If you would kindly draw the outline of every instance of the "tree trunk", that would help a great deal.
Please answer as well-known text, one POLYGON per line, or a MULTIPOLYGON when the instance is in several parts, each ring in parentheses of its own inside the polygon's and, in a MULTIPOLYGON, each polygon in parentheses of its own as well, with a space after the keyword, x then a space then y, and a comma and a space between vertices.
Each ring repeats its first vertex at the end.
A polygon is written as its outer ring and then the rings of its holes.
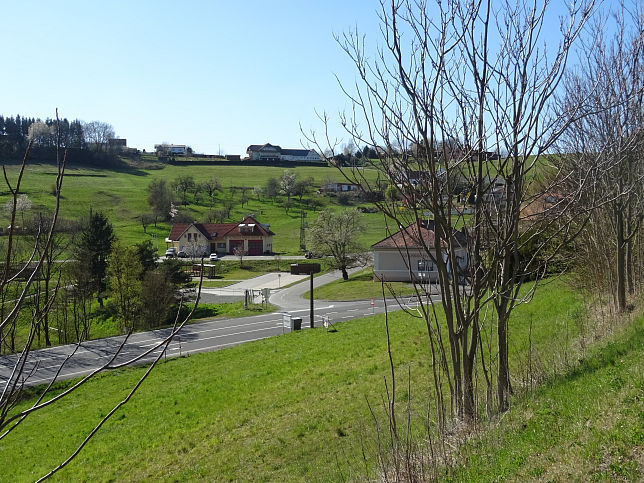
MULTIPOLYGON (((43 270, 45 274, 45 278, 44 282, 45 286, 45 296, 44 303, 46 306, 49 302, 49 294, 51 271, 51 264, 53 261, 50 257, 46 257, 46 265, 43 270)), ((50 348, 51 345, 49 329, 49 315, 50 311, 45 308, 43 320, 43 327, 45 338, 45 345, 50 348)))
POLYGON ((347 281, 349 277, 347 270, 347 269, 344 265, 342 268, 341 266, 342 276, 344 281, 347 281))
POLYGON ((631 202, 628 207, 627 224, 626 222, 627 228, 628 240, 626 243, 626 253, 625 257, 627 286, 629 295, 633 295, 635 290, 634 285, 634 276, 633 269, 634 271, 633 258, 633 237, 635 236, 633 224, 633 203, 631 202))
POLYGON ((498 404, 499 412, 506 412, 509 408, 510 383, 508 349, 507 341, 508 337, 507 328, 507 314, 499 314, 498 319, 497 333, 498 347, 498 371, 497 386, 498 404))
MULTIPOLYGON (((461 342, 463 371, 463 417, 466 422, 472 422, 476 416, 474 397, 473 366, 474 358, 468 353, 467 332, 464 331, 461 342)), ((476 336, 473 332, 472 337, 476 336)))
POLYGON ((623 312, 626 308, 626 255, 624 235, 624 217, 622 209, 618 206, 616 213, 616 231, 617 253, 617 259, 616 263, 617 267, 617 301, 618 311, 623 312))

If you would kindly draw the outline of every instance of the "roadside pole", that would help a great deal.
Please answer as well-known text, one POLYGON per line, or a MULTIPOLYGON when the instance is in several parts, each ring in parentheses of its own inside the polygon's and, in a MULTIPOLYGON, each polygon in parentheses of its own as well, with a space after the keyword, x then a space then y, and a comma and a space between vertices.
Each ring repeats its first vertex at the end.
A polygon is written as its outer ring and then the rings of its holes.
POLYGON ((321 268, 319 263, 301 263, 299 264, 291 264, 290 268, 291 270, 291 274, 297 275, 304 274, 310 274, 310 327, 314 329, 314 305, 313 282, 313 275, 320 272, 321 268))
POLYGON ((314 304, 313 285, 313 278, 314 276, 312 271, 310 274, 310 328, 314 328, 314 304))

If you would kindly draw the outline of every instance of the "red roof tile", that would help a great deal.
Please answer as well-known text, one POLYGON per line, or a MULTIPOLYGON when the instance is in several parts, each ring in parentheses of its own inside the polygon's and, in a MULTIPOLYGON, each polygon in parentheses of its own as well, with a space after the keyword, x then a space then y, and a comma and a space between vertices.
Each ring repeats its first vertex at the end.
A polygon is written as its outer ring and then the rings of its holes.
MULTIPOLYGON (((435 241, 434 220, 430 220, 417 223, 413 223, 388 237, 372 245, 372 248, 390 248, 394 249, 415 248, 423 248, 423 243, 421 243, 421 238, 426 247, 433 248, 435 241)), ((467 240, 466 235, 458 230, 454 230, 454 236, 457 243, 461 246, 466 246, 467 240)), ((446 240, 441 240, 441 247, 447 247, 446 240)))
POLYGON ((222 223, 218 224, 210 223, 181 223, 173 224, 168 238, 171 240, 178 240, 185 231, 191 226, 195 226, 207 239, 212 240, 222 239, 226 236, 269 236, 274 234, 271 230, 266 228, 251 217, 247 217, 240 223, 222 223), (249 232, 241 233, 240 225, 253 225, 249 232))

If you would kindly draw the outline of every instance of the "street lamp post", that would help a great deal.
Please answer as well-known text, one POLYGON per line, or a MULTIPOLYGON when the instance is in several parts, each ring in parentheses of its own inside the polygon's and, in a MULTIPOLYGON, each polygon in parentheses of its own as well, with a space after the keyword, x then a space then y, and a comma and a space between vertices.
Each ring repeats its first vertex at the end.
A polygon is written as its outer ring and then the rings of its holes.
POLYGON ((310 327, 314 329, 314 305, 313 282, 313 275, 320 272, 321 268, 319 263, 304 263, 302 264, 291 264, 291 274, 306 274, 310 275, 310 327))

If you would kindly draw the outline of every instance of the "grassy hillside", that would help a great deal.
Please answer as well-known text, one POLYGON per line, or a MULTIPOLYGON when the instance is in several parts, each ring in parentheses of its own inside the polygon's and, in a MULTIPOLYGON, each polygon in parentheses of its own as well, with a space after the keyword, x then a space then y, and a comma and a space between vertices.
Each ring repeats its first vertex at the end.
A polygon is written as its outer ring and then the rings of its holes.
MULTIPOLYGON (((165 239, 169 232, 169 223, 159 223, 157 227, 149 226, 145 234, 140 222, 140 216, 149 212, 146 188, 153 179, 164 179, 169 183, 180 176, 192 176, 197 183, 213 178, 219 179, 223 189, 211 207, 204 193, 198 205, 189 197, 190 204, 178 208, 189 220, 205 221, 206 212, 221 206, 222 200, 230 196, 227 189, 231 186, 255 187, 264 186, 270 177, 279 178, 285 169, 280 167, 234 166, 180 166, 157 163, 146 163, 118 170, 73 166, 67 168, 63 186, 62 217, 76 219, 87 214, 90 206, 107 213, 119 238, 127 244, 133 244, 146 239, 154 240, 160 252, 165 250, 165 239)), ((255 213, 260 222, 269 223, 276 234, 273 245, 276 252, 299 253, 300 209, 307 211, 307 223, 315 219, 316 211, 310 211, 308 207, 296 201, 288 213, 282 203, 263 199, 259 200, 251 193, 249 202, 243 207, 237 202, 229 221, 237 221, 249 213, 255 213)), ((27 194, 33 205, 31 211, 52 207, 54 198, 51 194, 55 179, 55 165, 34 163, 28 166, 23 183, 22 192, 27 194)), ((327 180, 341 180, 341 174, 333 167, 297 167, 292 169, 301 179, 312 177, 317 188, 327 180)), ((377 214, 363 214, 366 230, 360 238, 366 246, 377 241, 384 236, 382 215, 377 214)), ((318 210, 328 207, 342 209, 332 198, 311 194, 308 198, 315 198, 319 203, 318 210)), ((5 166, 11 181, 15 181, 19 166, 14 163, 5 166)), ((0 203, 4 204, 10 192, 4 185, 0 189, 0 203)), ((7 215, 3 211, 0 215, 0 222, 4 227, 9 224, 7 215)))
MULTIPOLYGON (((116 415, 59 478, 63 480, 237 480, 282 481, 363 479, 375 469, 375 427, 365 400, 369 400, 382 419, 383 378, 389 374, 382 316, 376 316, 340 325, 335 333, 320 329, 289 334, 217 352, 169 361, 156 369, 134 399, 116 415)), ((513 412, 493 427, 488 436, 475 439, 462 449, 461 461, 466 462, 448 475, 456 479, 487 480, 499 477, 522 479, 551 475, 555 479, 564 479, 569 454, 575 455, 579 464, 572 474, 584 479, 591 474, 608 479, 615 473, 632 480, 637 473, 637 447, 642 445, 642 348, 644 321, 641 317, 628 332, 618 334, 608 346, 588 351, 583 361, 564 361, 563 353, 585 329, 578 322, 582 302, 559 282, 542 287, 533 304, 519 307, 512 321, 513 371, 519 381, 527 365, 527 333, 533 333, 529 357, 542 363, 541 373, 550 382, 536 392, 515 400, 513 412), (553 367, 561 376, 552 376, 553 367)), ((124 395, 143 370, 135 369, 101 376, 65 402, 34 415, 0 443, 3 475, 13 481, 28 481, 48 470, 79 444, 84 433, 124 395)), ((399 388, 401 408, 410 400, 415 415, 424 414, 429 365, 424 326, 420 320, 398 313, 390 317, 393 357, 400 382, 410 373, 413 381, 411 393, 399 388)))
POLYGON ((639 316, 627 328, 617 328, 616 333, 605 343, 591 349, 586 356, 572 364, 567 371, 549 380, 533 394, 529 394, 516 400, 512 411, 499 423, 491 425, 461 448, 459 458, 464 464, 458 466, 450 476, 457 481, 483 481, 500 480, 525 481, 537 479, 545 481, 641 481, 644 476, 644 316, 639 316))

